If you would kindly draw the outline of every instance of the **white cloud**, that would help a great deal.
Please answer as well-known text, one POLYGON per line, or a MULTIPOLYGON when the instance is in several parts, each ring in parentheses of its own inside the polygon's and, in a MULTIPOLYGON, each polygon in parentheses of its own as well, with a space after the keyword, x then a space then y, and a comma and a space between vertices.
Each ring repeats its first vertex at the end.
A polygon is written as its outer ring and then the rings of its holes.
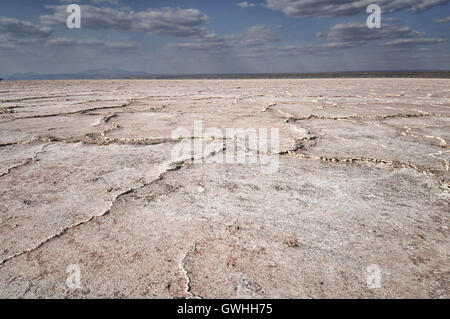
MULTIPOLYGON (((117 6, 121 3, 117 0, 86 0, 89 2, 96 5, 104 5, 102 4, 117 6)), ((65 3, 70 4, 77 2, 75 3, 80 3, 80 1, 68 0, 60 0, 61 3, 65 3)))
POLYGON ((327 32, 320 32, 315 35, 325 38, 329 41, 351 42, 355 42, 384 39, 407 38, 420 36, 424 34, 420 32, 412 30, 409 26, 386 25, 379 29, 369 29, 365 23, 344 23, 335 25, 327 32))
POLYGON ((384 46, 400 48, 409 48, 418 46, 423 45, 429 45, 442 43, 448 40, 440 38, 409 38, 407 39, 398 39, 384 43, 384 46))
POLYGON ((242 8, 247 8, 254 7, 257 5, 254 3, 248 2, 246 1, 242 1, 244 2, 239 2, 237 5, 242 8))
POLYGON ((256 25, 249 28, 242 33, 225 36, 225 39, 229 42, 234 45, 245 46, 258 46, 266 44, 270 42, 275 42, 280 40, 275 31, 267 26, 260 25, 256 25))
POLYGON ((435 22, 442 23, 450 22, 450 16, 448 16, 446 17, 435 20, 437 21, 435 22))
MULTIPOLYGON (((360 14, 365 14, 368 5, 374 3, 374 0, 342 0, 338 1, 332 0, 267 0, 266 7, 273 10, 280 11, 289 16, 296 17, 314 17, 319 16, 323 17, 338 16, 350 16, 360 14)), ((437 6, 447 4, 450 0, 379 0, 375 2, 380 6, 383 13, 391 13, 406 10, 417 12, 422 12, 437 6)))
POLYGON ((37 25, 27 21, 24 21, 14 18, 0 16, 0 40, 2 43, 2 48, 14 48, 16 44, 21 44, 41 42, 50 37, 52 33, 52 29, 48 27, 44 26, 37 25))
POLYGON ((300 46, 292 45, 282 46, 278 49, 281 54, 286 55, 293 55, 301 53, 306 53, 327 52, 338 49, 347 49, 359 47, 367 44, 372 41, 376 41, 391 40, 380 45, 400 49, 405 49, 421 45, 431 45, 441 43, 446 39, 432 38, 427 38, 423 37, 426 33, 413 30, 407 26, 385 25, 380 29, 375 30, 367 28, 366 24, 362 23, 344 23, 335 25, 327 32, 320 32, 315 35, 318 37, 323 38, 328 42, 321 44, 302 45, 300 46))
POLYGON ((0 17, 0 34, 6 35, 10 38, 17 38, 15 39, 24 38, 45 38, 49 37, 52 32, 51 28, 44 26, 35 25, 30 22, 8 17, 0 17))
POLYGON ((140 44, 133 42, 120 41, 116 41, 112 42, 95 39, 87 38, 83 39, 79 39, 59 37, 60 38, 56 38, 50 39, 44 44, 47 46, 56 46, 60 47, 65 46, 97 46, 104 47, 112 49, 134 49, 140 47, 140 44))
MULTIPOLYGON (((168 7, 159 9, 149 9, 137 12, 124 8, 96 7, 88 5, 81 5, 82 24, 82 28, 95 29, 109 29, 119 31, 124 31, 141 32, 149 34, 176 36, 200 36, 208 31, 203 27, 209 23, 209 17, 196 9, 188 9, 172 8, 168 7)), ((47 9, 53 10, 53 14, 43 15, 40 18, 41 23, 46 25, 65 24, 67 19, 66 6, 46 6, 47 9)))
POLYGON ((194 50, 198 50, 212 52, 216 52, 231 48, 254 47, 262 46, 272 42, 280 41, 279 37, 273 29, 269 27, 260 25, 250 27, 242 33, 232 34, 221 36, 211 31, 208 36, 204 36, 196 38, 195 41, 172 44, 171 47, 175 47, 194 50))

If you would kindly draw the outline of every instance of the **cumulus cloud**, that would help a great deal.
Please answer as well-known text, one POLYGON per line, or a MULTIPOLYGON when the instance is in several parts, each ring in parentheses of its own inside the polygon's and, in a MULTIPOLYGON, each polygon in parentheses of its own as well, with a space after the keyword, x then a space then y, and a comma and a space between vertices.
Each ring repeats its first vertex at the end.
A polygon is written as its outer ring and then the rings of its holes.
MULTIPOLYGON (((349 16, 366 13, 366 9, 368 5, 374 3, 374 0, 342 0, 338 1, 332 0, 267 0, 266 7, 273 10, 280 11, 289 16, 296 17, 314 17, 319 16, 323 17, 344 16, 349 16)), ((447 4, 450 0, 378 0, 376 2, 381 8, 383 13, 391 13, 406 10, 417 12, 422 12, 437 6, 447 4)))
POLYGON ((212 31, 193 38, 193 41, 169 44, 168 47, 176 48, 193 50, 198 51, 202 51, 210 53, 215 53, 223 51, 223 50, 231 47, 231 45, 225 41, 224 37, 212 31))
MULTIPOLYGON (((366 25, 362 23, 346 23, 334 25, 328 32, 323 32, 317 33, 317 36, 324 38, 331 43, 338 43, 342 44, 342 47, 355 47, 363 45, 370 41, 383 40, 388 41, 381 45, 390 47, 394 47, 399 49, 404 48, 408 48, 420 45, 432 45, 444 42, 446 39, 432 38, 428 38, 424 37, 425 33, 413 30, 409 26, 386 25, 379 29, 368 29, 366 25)), ((328 47, 324 46, 325 50, 328 47)))
POLYGON ((446 41, 446 39, 440 38, 411 38, 407 39, 398 39, 384 43, 383 45, 389 47, 406 49, 410 49, 418 46, 429 45, 438 44, 442 43, 446 41))
MULTIPOLYGON (((96 4, 103 4, 114 5, 118 5, 120 4, 118 0, 90 0, 91 3, 96 4)), ((67 0, 70 1, 74 1, 72 0, 67 0)))
POLYGON ((274 30, 269 27, 260 25, 250 27, 242 33, 231 34, 222 36, 212 32, 207 36, 200 37, 191 42, 178 43, 170 45, 173 47, 195 50, 199 50, 211 52, 215 52, 230 48, 255 47, 262 46, 272 42, 280 41, 280 39, 274 30))
POLYGON ((35 25, 30 22, 8 17, 0 17, 0 33, 12 39, 37 39, 47 38, 52 34, 52 29, 48 27, 44 26, 35 25))
POLYGON ((168 47, 198 51, 201 51, 207 53, 216 53, 221 52, 225 49, 231 48, 231 46, 225 42, 223 41, 194 41, 196 42, 191 42, 177 43, 168 45, 168 47))
MULTIPOLYGON (((103 4, 117 6, 121 3, 117 0, 86 0, 87 2, 98 5, 105 5, 103 4)), ((70 4, 74 3, 74 0, 60 0, 61 3, 65 3, 70 4)), ((81 1, 77 1, 78 4, 81 1)))
POLYGON ((304 53, 327 53, 339 49, 345 49, 352 48, 359 45, 363 45, 365 42, 327 42, 329 43, 320 44, 298 45, 288 45, 277 47, 270 48, 272 50, 278 52, 279 55, 286 56, 293 56, 304 53))
POLYGON ((321 44, 316 44, 297 46, 293 45, 283 46, 279 47, 279 52, 284 55, 292 55, 302 53, 312 53, 327 52, 338 49, 346 49, 353 48, 365 45, 372 41, 388 41, 380 45, 397 49, 405 49, 418 46, 432 45, 442 43, 446 39, 434 38, 424 38, 425 33, 413 30, 409 26, 386 25, 379 29, 370 29, 363 23, 344 23, 335 25, 326 32, 320 32, 316 34, 317 37, 325 39, 328 42, 321 44))
POLYGON ((450 22, 450 16, 448 16, 446 17, 435 20, 437 21, 435 22, 442 23, 450 22))
POLYGON ((237 5, 242 8, 244 8, 255 7, 256 5, 256 4, 251 2, 243 1, 244 2, 239 2, 237 5))
POLYGON ((349 42, 364 43, 371 40, 404 38, 409 38, 424 35, 424 33, 411 30, 411 28, 407 26, 386 25, 379 29, 369 29, 365 23, 344 23, 335 25, 327 32, 320 32, 315 35, 325 38, 329 41, 349 42))
POLYGON ((10 49, 14 48, 16 44, 20 44, 35 43, 44 41, 50 37, 52 33, 52 29, 48 27, 44 26, 37 25, 27 21, 22 21, 18 19, 14 18, 0 16, 0 41, 2 44, 0 47, 10 49))
POLYGON ((106 41, 95 39, 82 39, 66 38, 62 37, 52 38, 52 30, 50 27, 46 26, 37 25, 27 21, 22 21, 15 18, 0 16, 0 49, 14 49, 17 45, 24 44, 37 44, 49 47, 78 46, 93 47, 101 47, 116 50, 126 50, 135 49, 141 46, 140 44, 129 41, 106 41))
POLYGON ((103 47, 111 49, 134 49, 140 47, 140 44, 133 42, 121 41, 117 41, 113 42, 100 40, 96 39, 87 38, 83 39, 79 39, 59 37, 60 38, 53 38, 48 40, 45 44, 47 46, 61 47, 68 46, 80 46, 103 47))
MULTIPOLYGON (((89 5, 81 5, 82 19, 82 27, 89 29, 109 29, 119 31, 143 32, 149 34, 172 36, 200 36, 208 32, 204 26, 209 23, 209 17, 196 9, 188 9, 172 8, 168 7, 159 9, 149 9, 137 12, 123 8, 97 7, 89 5)), ((67 17, 66 6, 60 6, 46 6, 47 9, 53 10, 53 14, 43 15, 40 18, 41 23, 46 25, 65 24, 67 17)))
POLYGON ((231 44, 237 46, 258 46, 266 44, 269 42, 273 42, 280 41, 279 37, 274 30, 269 27, 261 25, 257 25, 249 28, 242 33, 225 36, 225 40, 231 44))

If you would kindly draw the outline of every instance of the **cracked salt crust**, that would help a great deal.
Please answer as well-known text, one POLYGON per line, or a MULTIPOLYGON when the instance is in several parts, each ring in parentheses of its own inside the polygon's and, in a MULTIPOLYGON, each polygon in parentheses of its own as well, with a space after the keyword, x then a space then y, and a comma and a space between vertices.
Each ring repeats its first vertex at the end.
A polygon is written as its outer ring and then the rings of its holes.
MULTIPOLYGON (((0 297, 74 297, 201 298, 266 297, 282 298, 357 297, 417 297, 448 298, 448 266, 449 156, 448 135, 450 108, 448 92, 449 80, 413 79, 347 79, 331 80, 89 81, 1 82, 0 136, 0 297), (170 151, 178 140, 171 138, 171 132, 179 127, 192 128, 193 120, 203 120, 203 127, 279 128, 280 132, 280 170, 266 177, 252 165, 198 164, 195 158, 170 159, 170 151), (376 263, 383 269, 382 290, 368 290, 365 284, 365 266, 376 263), (65 287, 65 269, 68 264, 80 264, 83 289, 73 291, 65 287), (201 237, 201 250, 196 249, 201 237)), ((207 157, 213 157, 227 150, 225 142, 207 157)))

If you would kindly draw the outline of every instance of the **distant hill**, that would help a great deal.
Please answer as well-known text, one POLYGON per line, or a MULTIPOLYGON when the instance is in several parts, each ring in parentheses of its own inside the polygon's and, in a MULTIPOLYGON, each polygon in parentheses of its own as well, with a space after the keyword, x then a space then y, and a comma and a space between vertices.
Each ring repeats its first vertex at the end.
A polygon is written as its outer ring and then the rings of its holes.
POLYGON ((76 73, 54 74, 28 73, 16 73, 6 78, 8 81, 25 80, 52 80, 75 79, 106 79, 119 78, 136 77, 140 77, 149 76, 149 74, 142 72, 133 72, 117 69, 95 69, 91 70, 88 70, 76 73))
POLYGON ((371 71, 349 72, 310 73, 272 73, 250 74, 191 74, 165 75, 151 74, 139 71, 135 72, 116 69, 94 69, 83 71, 78 73, 56 74, 24 73, 16 73, 6 78, 7 81, 24 80, 53 80, 76 79, 304 79, 327 78, 450 78, 450 71, 371 71))

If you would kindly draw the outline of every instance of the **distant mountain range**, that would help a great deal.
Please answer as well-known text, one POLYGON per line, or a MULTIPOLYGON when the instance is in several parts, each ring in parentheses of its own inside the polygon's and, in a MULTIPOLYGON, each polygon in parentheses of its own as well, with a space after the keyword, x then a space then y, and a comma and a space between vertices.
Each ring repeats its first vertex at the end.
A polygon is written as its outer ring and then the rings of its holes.
POLYGON ((80 79, 247 79, 258 78, 265 79, 288 78, 302 78, 306 79, 311 78, 389 78, 397 77, 402 78, 450 78, 450 71, 369 71, 347 72, 309 73, 271 73, 249 74, 191 74, 165 75, 151 74, 140 71, 135 72, 118 69, 94 69, 76 73, 56 74, 26 73, 16 73, 10 76, 7 76, 2 79, 9 81, 26 80, 57 80, 80 79))
POLYGON ((20 80, 52 80, 75 79, 98 79, 121 78, 129 78, 149 76, 149 74, 142 72, 133 72, 117 69, 93 69, 75 73, 53 74, 29 73, 16 73, 10 76, 5 77, 5 80, 11 81, 20 80))

